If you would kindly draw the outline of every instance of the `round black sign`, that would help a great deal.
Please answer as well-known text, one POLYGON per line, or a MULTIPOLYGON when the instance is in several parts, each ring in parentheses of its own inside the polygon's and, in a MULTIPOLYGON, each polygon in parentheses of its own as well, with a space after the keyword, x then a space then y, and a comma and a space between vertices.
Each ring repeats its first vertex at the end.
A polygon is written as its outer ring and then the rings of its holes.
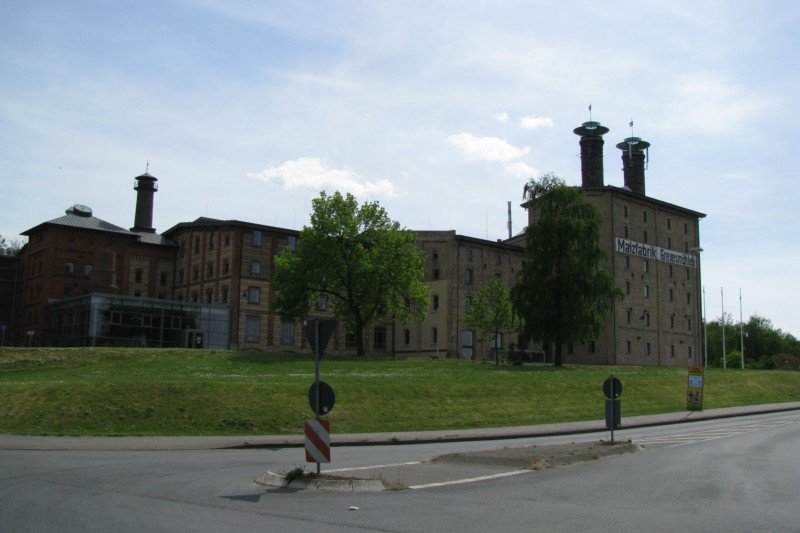
POLYGON ((603 391, 606 398, 611 399, 617 399, 621 395, 623 387, 621 382, 617 377, 611 376, 605 380, 603 384, 603 391))
POLYGON ((320 380, 319 385, 320 398, 319 407, 319 411, 317 411, 317 388, 316 383, 312 383, 308 393, 309 403, 312 411, 319 415, 324 415, 331 411, 335 402, 335 396, 332 387, 328 384, 320 380))

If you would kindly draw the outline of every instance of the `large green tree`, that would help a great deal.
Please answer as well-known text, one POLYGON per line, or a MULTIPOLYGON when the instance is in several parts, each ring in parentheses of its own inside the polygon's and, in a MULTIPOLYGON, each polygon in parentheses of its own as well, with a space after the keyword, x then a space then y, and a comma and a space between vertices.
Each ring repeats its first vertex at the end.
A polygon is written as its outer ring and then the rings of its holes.
MULTIPOLYGON (((513 307, 508 288, 499 278, 493 277, 487 282, 483 284, 473 298, 465 315, 465 323, 468 328, 477 330, 481 341, 497 339, 501 330, 518 330, 521 322, 513 307)), ((496 346, 494 352, 495 361, 499 365, 499 354, 496 346)))
POLYGON ((338 191, 330 196, 323 192, 312 203, 311 224, 302 229, 295 251, 287 247, 276 259, 276 271, 273 281, 276 292, 275 306, 284 320, 296 321, 307 317, 311 306, 320 297, 332 299, 335 316, 344 322, 355 335, 357 355, 364 356, 364 329, 367 324, 380 324, 395 318, 403 323, 423 319, 428 308, 429 292, 424 280, 424 255, 417 245, 416 235, 390 219, 378 202, 367 202, 359 206, 353 195, 342 196, 338 191))
POLYGON ((562 344, 574 342, 586 343, 599 337, 615 298, 622 298, 622 291, 614 286, 612 276, 603 266, 605 255, 599 243, 601 216, 597 209, 586 200, 580 188, 566 186, 562 180, 547 173, 538 180, 531 180, 525 187, 528 208, 534 210, 533 221, 526 230, 526 248, 523 266, 511 294, 516 310, 523 320, 522 336, 526 339, 542 342, 545 347, 554 346, 554 366, 562 366, 562 344))

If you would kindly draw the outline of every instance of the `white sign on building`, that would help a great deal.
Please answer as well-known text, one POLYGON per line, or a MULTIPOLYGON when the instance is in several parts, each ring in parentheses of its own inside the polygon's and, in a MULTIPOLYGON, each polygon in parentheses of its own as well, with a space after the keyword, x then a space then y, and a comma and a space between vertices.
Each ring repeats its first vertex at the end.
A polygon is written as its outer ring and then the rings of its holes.
POLYGON ((616 240, 616 252, 669 263, 692 268, 696 268, 696 259, 692 254, 673 251, 649 244, 645 244, 618 237, 616 240))

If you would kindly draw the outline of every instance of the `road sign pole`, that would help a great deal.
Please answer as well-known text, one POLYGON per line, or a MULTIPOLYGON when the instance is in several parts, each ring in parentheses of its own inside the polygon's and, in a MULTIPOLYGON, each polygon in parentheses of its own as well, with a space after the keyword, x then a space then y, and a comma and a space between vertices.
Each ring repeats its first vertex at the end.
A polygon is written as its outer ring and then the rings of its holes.
MULTIPOLYGON (((320 420, 321 403, 320 384, 320 355, 319 351, 320 333, 320 321, 317 319, 314 320, 315 336, 315 344, 314 348, 315 360, 315 377, 316 397, 315 416, 316 420, 320 420)), ((321 463, 317 462, 317 475, 321 475, 321 463)))
POLYGON ((614 410, 614 400, 615 396, 613 374, 611 376, 611 382, 610 386, 611 392, 611 420, 612 418, 610 434, 611 440, 611 444, 614 444, 614 427, 615 423, 614 410))

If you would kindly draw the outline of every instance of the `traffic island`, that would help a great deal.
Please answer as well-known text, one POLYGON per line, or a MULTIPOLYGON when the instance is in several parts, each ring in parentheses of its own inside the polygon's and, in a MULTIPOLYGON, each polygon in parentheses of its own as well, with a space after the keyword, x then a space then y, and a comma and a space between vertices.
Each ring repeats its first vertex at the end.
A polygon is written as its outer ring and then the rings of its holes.
POLYGON ((465 464, 483 464, 500 465, 511 468, 538 470, 599 459, 603 457, 637 452, 644 448, 640 445, 629 441, 612 443, 607 441, 598 441, 593 442, 521 447, 516 448, 510 447, 492 450, 449 454, 435 458, 430 462, 437 463, 444 463, 448 462, 465 464))

